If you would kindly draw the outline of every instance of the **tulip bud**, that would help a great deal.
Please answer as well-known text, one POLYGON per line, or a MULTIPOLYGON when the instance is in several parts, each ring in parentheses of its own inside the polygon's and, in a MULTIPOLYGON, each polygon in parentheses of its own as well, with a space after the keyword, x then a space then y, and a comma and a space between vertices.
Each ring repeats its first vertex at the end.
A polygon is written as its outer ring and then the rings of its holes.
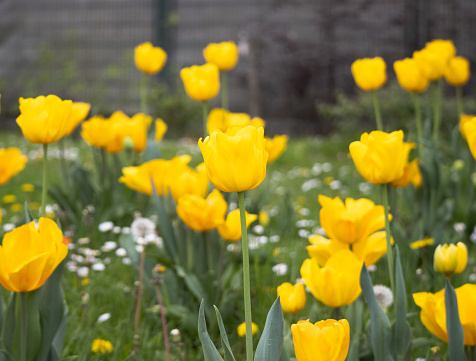
POLYGON ((217 66, 208 62, 207 64, 200 66, 195 66, 184 68, 179 72, 184 85, 186 92, 190 98, 200 101, 204 101, 212 99, 219 93, 220 87, 219 70, 217 66))
POLYGON ((203 55, 206 61, 209 63, 215 64, 221 71, 229 70, 235 67, 238 60, 239 53, 236 44, 231 41, 226 42, 218 43, 210 43, 203 51, 203 55))
POLYGON ((387 78, 386 73, 386 65, 384 60, 381 57, 358 59, 352 64, 351 69, 354 79, 356 83, 362 90, 369 91, 377 90, 385 84, 387 78))
POLYGON ((136 67, 141 71, 148 74, 153 74, 158 73, 162 69, 166 62, 167 58, 167 54, 162 48, 158 47, 153 47, 150 42, 146 42, 135 47, 134 52, 134 59, 136 67))
POLYGON ((459 241, 456 245, 452 244, 446 244, 440 245, 435 249, 434 258, 434 270, 437 272, 442 273, 446 275, 457 274, 463 272, 466 267, 468 258, 468 254, 466 245, 459 241))
POLYGON ((470 76, 470 63, 466 58, 459 56, 450 59, 445 73, 445 78, 448 83, 453 86, 461 86, 465 85, 468 81, 470 76))
POLYGON ((302 310, 306 303, 306 296, 304 284, 300 283, 293 285, 290 283, 286 282, 277 287, 277 294, 280 299, 282 309, 284 313, 296 313, 302 310))

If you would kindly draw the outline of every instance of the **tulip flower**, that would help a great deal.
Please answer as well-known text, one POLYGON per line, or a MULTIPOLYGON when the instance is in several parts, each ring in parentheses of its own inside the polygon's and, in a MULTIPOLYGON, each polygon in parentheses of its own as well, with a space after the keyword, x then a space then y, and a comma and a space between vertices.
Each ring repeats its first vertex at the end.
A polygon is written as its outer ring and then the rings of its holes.
POLYGON ((216 188, 226 192, 240 192, 256 188, 265 179, 268 153, 265 149, 264 129, 252 126, 248 126, 242 129, 232 128, 227 130, 227 134, 219 131, 214 132, 208 137, 203 142, 201 137, 198 144, 203 156, 209 178, 216 188))
POLYGON ((296 313, 302 310, 306 303, 306 294, 304 284, 300 283, 293 285, 290 283, 286 282, 277 287, 277 294, 280 299, 282 309, 284 313, 296 313))
POLYGON ((184 68, 179 72, 184 85, 186 92, 190 98, 200 101, 205 101, 214 98, 219 93, 220 87, 219 70, 217 66, 208 62, 207 64, 200 66, 195 66, 184 68))
POLYGON ((208 231, 217 227, 217 225, 223 223, 226 211, 228 206, 221 193, 216 189, 209 194, 207 198, 203 198, 192 194, 188 194, 181 197, 178 201, 176 210, 178 215, 183 222, 192 229, 201 232, 208 231))
POLYGON ((222 108, 214 108, 209 112, 207 120, 207 129, 209 134, 212 134, 213 131, 218 130, 225 132, 228 128, 228 117, 230 112, 222 108))
POLYGON ((421 187, 422 181, 422 177, 417 158, 412 161, 407 163, 404 168, 404 173, 402 177, 391 182, 392 187, 406 187, 410 184, 413 184, 415 188, 421 187))
POLYGON ((459 125, 459 129, 464 139, 467 140, 467 137, 465 131, 465 124, 469 122, 474 121, 476 124, 476 116, 474 115, 461 114, 460 117, 459 125))
MULTIPOLYGON (((226 241, 232 242, 237 241, 242 237, 240 213, 240 209, 237 209, 232 211, 228 214, 224 223, 218 225, 217 229, 221 237, 226 241)), ((247 227, 256 220, 258 216, 254 214, 250 214, 247 212, 245 212, 246 216, 246 225, 247 227)))
POLYGON ((386 65, 384 60, 380 57, 373 58, 358 59, 352 63, 351 69, 354 79, 356 83, 362 90, 369 91, 377 90, 385 84, 387 78, 386 73, 386 65))
POLYGON ((167 187, 170 191, 175 202, 178 202, 179 198, 186 194, 193 194, 203 198, 205 198, 208 192, 208 187, 209 181, 205 165, 202 163, 194 169, 190 168, 186 163, 180 162, 176 162, 170 168, 167 182, 166 180, 167 187))
POLYGON ((166 62, 167 58, 167 54, 163 49, 159 47, 154 47, 150 42, 146 42, 139 45, 134 49, 134 61, 137 68, 141 71, 148 74, 155 74, 161 71, 166 62))
POLYGON ((476 117, 472 117, 472 118, 466 121, 463 125, 463 131, 462 133, 464 137, 465 137, 470 149, 471 153, 476 160, 476 117))
POLYGON ((47 218, 39 218, 38 228, 33 221, 28 224, 15 228, 14 230, 5 234, 0 251, 0 283, 5 289, 15 292, 29 292, 40 288, 59 264, 66 256, 68 250, 67 246, 63 243, 63 236, 61 231, 58 227, 55 222, 47 218))
POLYGON ((413 249, 418 249, 426 247, 434 244, 434 240, 431 238, 426 237, 425 239, 415 241, 411 243, 410 244, 410 248, 413 249))
POLYGON ((142 113, 138 113, 131 118, 125 117, 123 121, 118 124, 118 127, 122 127, 122 144, 125 137, 130 137, 134 145, 134 151, 139 153, 144 151, 147 143, 147 130, 152 121, 151 116, 146 115, 142 113))
POLYGON ((155 142, 160 142, 167 131, 168 127, 166 123, 160 118, 157 118, 155 122, 155 139, 154 137, 155 142))
POLYGON ((238 60, 239 54, 238 49, 235 43, 231 41, 226 42, 218 43, 210 43, 203 51, 203 55, 207 63, 211 63, 217 66, 220 71, 225 71, 230 70, 236 66, 238 60))
POLYGON ((425 76, 421 69, 413 58, 406 58, 402 60, 395 61, 393 66, 399 83, 402 88, 410 92, 422 92, 426 90, 430 81, 425 76))
POLYGON ((316 260, 312 259, 306 259, 302 265, 301 270, 301 275, 304 280, 306 285, 310 288, 312 294, 320 301, 328 306, 336 308, 352 303, 361 293, 360 282, 360 272, 362 264, 350 250, 344 249, 336 253, 329 258, 323 267, 320 267, 316 260))
POLYGON ((90 110, 91 105, 88 103, 78 102, 74 102, 70 113, 68 119, 67 117, 67 122, 65 132, 65 136, 72 134, 76 128, 87 116, 90 110))
POLYGON ((29 158, 25 155, 21 154, 21 151, 17 148, 13 148, 0 149, 0 185, 7 183, 10 179, 24 169, 26 163, 29 158))
MULTIPOLYGON (((245 337, 246 335, 246 325, 247 324, 243 323, 238 326, 237 331, 239 337, 245 337)), ((259 330, 258 326, 253 322, 252 325, 252 335, 255 335, 259 330)))
MULTIPOLYGON (((421 309, 420 317, 423 324, 430 332, 444 342, 448 342, 446 322, 446 310, 444 296, 445 289, 443 289, 434 294, 423 292, 413 294, 413 298, 415 302, 421 309)), ((463 327, 464 335, 464 344, 470 346, 476 346, 476 314, 474 311, 474 306, 476 303, 476 285, 472 284, 467 284, 455 289, 456 297, 457 295, 458 310, 460 321, 463 327)))
POLYGON ((456 49, 452 41, 450 40, 436 39, 426 43, 425 48, 427 50, 433 52, 437 54, 443 59, 447 62, 454 57, 455 57, 456 53, 456 49))
POLYGON ((308 321, 310 320, 301 321, 291 326, 295 353, 297 361, 345 361, 348 352, 350 340, 350 329, 348 321, 344 319, 336 321, 332 319, 320 321, 313 324, 308 321))
POLYGON ((444 75, 447 82, 451 85, 456 87, 465 85, 468 81, 470 76, 470 65, 469 61, 465 58, 460 56, 457 56, 450 59, 444 75))
POLYGON ((459 241, 456 245, 452 244, 448 244, 438 245, 435 250, 434 257, 434 271, 441 273, 448 275, 462 273, 466 267, 468 259, 468 253, 466 245, 459 241))
POLYGON ((267 138, 266 139, 266 150, 269 154, 268 163, 269 164, 273 162, 280 157, 283 152, 285 151, 288 139, 288 135, 276 135, 273 139, 267 138))
POLYGON ((377 184, 383 184, 391 182, 402 177, 404 173, 404 167, 408 157, 403 140, 404 132, 400 130, 391 133, 387 133, 380 131, 374 131, 369 134, 367 133, 362 134, 360 141, 355 141, 350 144, 349 148, 351 156, 357 169, 363 178, 372 183, 377 184))
POLYGON ((320 215, 320 223, 328 237, 347 244, 352 244, 366 239, 373 233, 385 227, 385 219, 383 206, 377 206, 371 201, 364 198, 356 200, 349 198, 345 199, 345 203, 338 197, 333 199, 319 194, 318 200, 321 206, 320 215))
POLYGON ((110 129, 111 128, 111 124, 108 120, 102 116, 95 116, 82 123, 82 127, 81 134, 82 138, 89 144, 94 147, 103 148, 113 139, 114 135, 110 129))
POLYGON ((91 351, 94 353, 99 353, 103 354, 107 353, 112 352, 113 348, 113 346, 111 342, 106 340, 100 339, 94 339, 91 346, 91 351))
POLYGON ((62 138, 65 134, 67 123, 72 107, 73 102, 70 100, 62 100, 58 97, 54 95, 40 96, 36 98, 19 98, 20 108, 20 114, 16 120, 22 131, 24 137, 32 143, 41 144, 47 144, 55 142, 62 138))
POLYGON ((447 69, 448 63, 450 59, 445 56, 441 56, 441 54, 436 51, 426 48, 419 51, 415 51, 413 54, 413 58, 422 72, 424 77, 431 81, 435 81, 443 77, 447 69))

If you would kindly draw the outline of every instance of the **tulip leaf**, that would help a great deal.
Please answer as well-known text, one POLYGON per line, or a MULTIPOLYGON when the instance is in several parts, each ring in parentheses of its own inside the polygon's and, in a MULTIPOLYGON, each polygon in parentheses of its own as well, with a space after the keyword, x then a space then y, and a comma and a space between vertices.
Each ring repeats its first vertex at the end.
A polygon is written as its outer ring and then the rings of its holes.
POLYGON ((221 340, 225 355, 225 360, 228 361, 232 361, 230 360, 236 361, 230 346, 226 332, 221 315, 217 307, 214 304, 213 308, 214 306, 219 327, 221 340))
POLYGON ((2 346, 4 345, 0 345, 0 361, 15 361, 15 360, 11 354, 2 346))
POLYGON ((446 323, 448 336, 448 352, 450 361, 458 361, 465 360, 466 358, 464 350, 464 333, 462 325, 460 321, 458 308, 457 297, 455 291, 450 282, 446 279, 445 288, 446 323))
POLYGON ((26 201, 25 200, 24 205, 25 217, 26 223, 30 223, 33 219, 33 218, 30 211, 28 207, 28 202, 26 201))
POLYGON ((392 354, 397 355, 398 359, 402 359, 408 351, 411 345, 411 329, 406 319, 407 313, 407 302, 404 277, 401 264, 399 248, 396 245, 395 250, 395 276, 396 280, 395 303, 395 322, 392 328, 392 335, 391 344, 392 354))
POLYGON ((349 313, 348 317, 351 328, 350 337, 350 344, 348 353, 345 361, 359 361, 360 337, 362 326, 363 303, 360 297, 359 297, 348 307, 349 313))
POLYGON ((7 308, 5 312, 5 316, 2 331, 2 335, 1 340, 2 340, 7 351, 12 352, 13 346, 14 332, 11 330, 15 330, 16 326, 15 310, 16 300, 18 295, 17 293, 13 293, 10 298, 7 308))
POLYGON ((159 159, 161 158, 161 154, 160 149, 158 143, 155 142, 153 136, 149 136, 147 140, 146 148, 144 154, 143 161, 146 162, 155 159, 159 159))
POLYGON ((278 297, 273 304, 268 313, 265 325, 259 342, 257 346, 255 357, 255 361, 275 361, 280 359, 284 341, 284 329, 283 312, 281 307, 280 298, 278 297))
POLYGON ((211 340, 207 330, 205 317, 204 310, 203 299, 202 299, 199 310, 198 325, 198 330, 200 341, 201 343, 205 361, 223 361, 217 349, 211 340))
POLYGON ((39 306, 39 292, 37 290, 24 293, 20 293, 20 296, 16 298, 15 312, 16 324, 14 331, 10 330, 13 334, 12 354, 16 359, 20 359, 20 343, 21 329, 20 331, 21 318, 22 302, 24 301, 26 304, 27 339, 26 358, 27 361, 35 360, 34 359, 40 347, 41 341, 41 332, 39 306))
POLYGON ((205 289, 196 275, 188 273, 186 273, 182 267, 176 265, 175 269, 179 277, 183 278, 187 286, 194 296, 199 300, 204 298, 206 294, 205 289))
POLYGON ((375 361, 388 361, 392 360, 389 352, 390 334, 390 323, 385 313, 379 305, 374 294, 373 287, 370 277, 365 264, 363 264, 360 279, 361 288, 370 311, 370 325, 371 343, 374 355, 375 361))

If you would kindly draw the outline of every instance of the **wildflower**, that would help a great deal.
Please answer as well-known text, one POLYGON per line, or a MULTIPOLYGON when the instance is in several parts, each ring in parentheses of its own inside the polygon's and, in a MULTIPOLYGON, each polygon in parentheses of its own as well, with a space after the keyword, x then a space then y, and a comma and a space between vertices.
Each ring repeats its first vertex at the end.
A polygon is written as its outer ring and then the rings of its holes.
POLYGON ((92 344, 91 348, 92 352, 97 353, 101 353, 103 354, 112 352, 113 348, 113 346, 111 342, 106 340, 100 339, 95 339, 92 344))
POLYGON ((151 235, 155 235, 155 229, 156 227, 154 223, 150 219, 146 218, 138 217, 132 222, 131 227, 131 232, 135 239, 136 238, 141 238, 145 239, 147 237, 151 235))
POLYGON ((393 301, 393 294, 391 290, 386 286, 382 285, 374 285, 373 289, 377 302, 383 310, 385 310, 390 306, 392 305, 393 301))
POLYGON ((2 202, 6 204, 13 203, 15 202, 17 198, 16 197, 15 195, 9 194, 7 195, 6 195, 2 198, 2 202))
POLYGON ((410 248, 413 249, 417 249, 429 246, 434 244, 434 240, 431 238, 430 238, 427 237, 422 240, 420 240, 410 243, 410 248))
POLYGON ((21 188, 23 192, 29 193, 34 191, 34 186, 33 184, 25 183, 23 184, 22 184, 21 188))
POLYGON ((288 271, 288 267, 287 265, 283 263, 279 263, 272 267, 272 271, 276 273, 277 276, 281 276, 286 275, 288 271))
POLYGON ((101 314, 98 318, 97 323, 102 323, 110 319, 111 317, 111 313, 103 313, 105 314, 101 314))
MULTIPOLYGON (((237 331, 239 337, 245 337, 246 335, 246 325, 247 324, 243 323, 238 326, 237 331)), ((259 330, 258 326, 253 322, 252 323, 252 335, 255 335, 259 330)))
POLYGON ((118 248, 115 252, 116 256, 121 257, 125 257, 127 255, 127 251, 123 248, 118 248))
POLYGON ((178 329, 172 329, 170 332, 171 337, 173 342, 179 342, 181 341, 181 337, 180 332, 178 329))
POLYGON ((99 224, 98 228, 100 232, 107 232, 112 230, 114 226, 114 223, 110 221, 106 221, 99 224))

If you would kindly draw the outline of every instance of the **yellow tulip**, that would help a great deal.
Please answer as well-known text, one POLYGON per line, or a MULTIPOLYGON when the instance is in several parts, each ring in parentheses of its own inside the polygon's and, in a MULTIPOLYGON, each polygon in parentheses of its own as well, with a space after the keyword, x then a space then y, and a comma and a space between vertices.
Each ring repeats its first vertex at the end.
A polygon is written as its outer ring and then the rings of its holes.
POLYGON ((131 120, 126 114, 121 111, 115 111, 110 117, 108 121, 109 127, 109 131, 112 136, 111 140, 105 145, 105 151, 112 154, 117 153, 122 151, 124 147, 124 140, 126 136, 130 131, 127 123, 131 120))
POLYGON ((216 189, 209 194, 207 198, 203 198, 192 194, 188 194, 181 197, 178 201, 176 210, 178 215, 183 222, 192 229, 198 231, 208 231, 217 227, 217 225, 223 223, 226 211, 228 206, 221 193, 216 189))
POLYGON ((443 40, 435 40, 428 43, 422 50, 413 52, 413 57, 419 67, 426 78, 432 81, 438 80, 444 76, 448 66, 450 59, 454 57, 456 53, 456 49, 451 41, 443 40))
POLYGON ((460 116, 459 127, 461 133, 464 139, 467 140, 467 138, 464 127, 466 123, 473 121, 476 123, 476 116, 474 115, 461 114, 460 116))
POLYGON ((364 198, 356 200, 349 198, 345 199, 345 203, 338 197, 333 199, 319 194, 318 200, 321 206, 320 215, 320 223, 328 237, 347 244, 352 244, 366 239, 373 233, 385 227, 385 218, 383 206, 377 206, 370 200, 364 198))
POLYGON ((426 90, 430 81, 425 77, 417 63, 414 59, 410 58, 406 58, 402 60, 395 61, 393 66, 399 83, 402 88, 410 92, 422 92, 426 90))
POLYGON ((418 164, 419 162, 417 158, 412 161, 407 163, 404 168, 404 173, 402 177, 391 182, 392 187, 407 187, 411 183, 417 188, 421 186, 422 182, 422 177, 420 169, 418 164))
POLYGON ((304 280, 306 285, 310 288, 312 294, 320 301, 328 306, 336 308, 352 303, 361 293, 360 282, 360 272, 363 265, 350 250, 344 249, 336 253, 329 258, 323 267, 320 267, 317 261, 313 259, 306 259, 302 265, 301 270, 301 275, 304 280))
POLYGON ((462 273, 466 267, 468 259, 468 253, 466 245, 459 241, 456 245, 452 244, 448 244, 438 245, 435 250, 434 257, 434 271, 441 273, 448 275, 462 273))
POLYGON ((21 154, 21 151, 17 148, 8 148, 4 149, 0 149, 0 185, 7 183, 10 179, 24 169, 26 163, 29 158, 25 155, 21 154))
MULTIPOLYGON (((239 337, 245 337, 246 335, 246 323, 243 323, 238 326, 237 331, 239 337)), ((252 323, 252 335, 255 335, 259 330, 258 326, 253 322, 252 323)))
POLYGON ((466 121, 463 125, 463 129, 464 131, 462 133, 465 137, 470 149, 471 153, 476 160, 476 117, 472 117, 472 118, 466 121))
POLYGON ((65 136, 72 134, 76 128, 87 116, 90 110, 91 105, 88 103, 78 102, 74 102, 70 113, 67 119, 66 127, 65 132, 65 136))
POLYGON ((457 56, 450 59, 444 75, 446 80, 450 85, 455 86, 461 86, 465 85, 468 81, 470 76, 470 65, 469 61, 465 58, 460 56, 457 56))
POLYGON ((67 121, 71 111, 73 102, 70 100, 62 100, 58 97, 54 95, 40 96, 36 98, 19 98, 20 108, 20 115, 16 120, 22 131, 24 137, 30 142, 38 144, 47 144, 55 142, 62 138, 65 134, 67 121))
POLYGON ((268 154, 265 148, 264 129, 252 126, 248 126, 242 129, 232 128, 227 130, 227 134, 219 131, 214 132, 208 137, 203 142, 201 137, 198 144, 203 156, 209 178, 216 188, 226 192, 239 192, 256 188, 264 179, 266 175, 266 169, 268 154))
POLYGON ((300 321, 296 324, 292 324, 291 328, 295 352, 297 361, 345 361, 348 352, 350 340, 350 329, 348 321, 344 319, 339 320, 327 319, 313 324, 306 320, 300 321))
POLYGON ((168 127, 166 123, 160 118, 157 118, 155 122, 155 142, 160 142, 163 138, 168 129, 168 127))
POLYGON ((62 260, 66 257, 68 250, 67 246, 63 242, 63 236, 61 231, 58 227, 55 222, 47 218, 40 218, 37 228, 34 222, 21 226, 6 234, 0 247, 0 284, 9 291, 18 292, 27 292, 35 290, 42 286, 62 260))
POLYGON ((114 136, 113 132, 111 130, 111 124, 108 119, 107 119, 102 116, 95 116, 82 123, 82 127, 81 134, 82 138, 89 144, 94 147, 103 148, 110 142, 111 142, 114 136))
MULTIPOLYGON (((242 238, 241 225, 240 211, 241 210, 237 209, 232 211, 228 214, 224 223, 218 225, 217 229, 221 237, 226 241, 232 242, 237 241, 242 238)), ((258 217, 258 216, 254 214, 250 214, 247 212, 245 212, 246 222, 247 229, 258 217)))
POLYGON ((265 127, 266 123, 262 118, 258 117, 253 117, 250 121, 250 125, 252 125, 256 127, 256 128, 265 127))
POLYGON ((426 247, 434 244, 434 240, 431 238, 426 237, 425 239, 415 241, 411 243, 410 244, 410 248, 413 249, 418 249, 426 247))
POLYGON ((266 139, 266 150, 269 154, 268 163, 269 164, 273 162, 281 156, 281 155, 285 150, 287 145, 288 137, 287 135, 276 135, 273 139, 267 138, 266 139))
POLYGON ((450 40, 436 39, 426 43, 425 48, 427 50, 434 52, 447 62, 456 55, 456 49, 452 41, 450 40))
POLYGON ((354 79, 356 83, 362 90, 369 91, 377 90, 385 84, 387 78, 386 73, 386 65, 384 60, 380 57, 373 58, 368 58, 358 59, 352 63, 351 69, 354 79))
POLYGON ((207 124, 208 134, 211 134, 214 130, 219 130, 223 132, 227 132, 226 131, 228 127, 228 117, 230 113, 230 112, 222 108, 214 108, 209 112, 207 120, 207 124))
POLYGON ((237 63, 239 55, 238 49, 235 43, 231 41, 226 42, 218 43, 210 43, 203 51, 203 55, 206 61, 206 62, 214 64, 218 67, 219 70, 224 71, 229 70, 235 67, 237 63))
POLYGON ((167 174, 168 179, 166 182, 167 186, 170 191, 175 202, 178 202, 179 198, 186 194, 193 194, 205 199, 208 192, 208 187, 209 181, 205 165, 202 163, 194 169, 190 168, 186 163, 180 162, 176 162, 170 168, 168 175, 167 174))
POLYGON ((139 113, 130 118, 126 116, 122 122, 120 122, 118 126, 122 127, 121 132, 122 132, 123 142, 125 137, 130 137, 134 145, 134 151, 139 153, 144 151, 147 144, 147 130, 152 121, 152 117, 141 113, 139 113))
POLYGON ((296 313, 300 311, 305 307, 306 301, 306 294, 304 284, 300 283, 293 285, 290 283, 286 282, 277 287, 277 294, 280 299, 281 306, 284 313, 296 313))
POLYGON ((270 217, 268 213, 265 210, 261 210, 259 213, 258 217, 259 219, 259 224, 264 227, 268 226, 270 222, 270 217))
POLYGON ((190 98, 200 101, 204 101, 212 99, 219 93, 220 87, 219 70, 217 66, 208 62, 207 64, 200 66, 195 66, 184 68, 179 72, 184 85, 186 92, 190 98))
POLYGON ((162 69, 166 62, 167 58, 167 54, 163 49, 159 47, 154 47, 150 42, 146 42, 139 45, 134 49, 134 59, 136 67, 141 71, 148 74, 154 74, 158 73, 162 69))
POLYGON ((386 133, 381 131, 374 131, 369 134, 367 133, 362 134, 360 141, 355 141, 350 144, 349 148, 351 156, 357 169, 363 178, 372 183, 377 184, 383 184, 391 182, 402 177, 404 173, 404 167, 408 157, 403 140, 404 135, 402 130, 390 133, 386 133))
POLYGON ((308 239, 311 245, 306 247, 307 250, 310 257, 318 262, 319 266, 323 267, 331 256, 341 250, 349 249, 348 245, 344 243, 334 240, 329 239, 320 235, 311 235, 308 239))
MULTIPOLYGON (((444 288, 435 294, 423 292, 413 294, 414 301, 421 309, 420 317, 423 324, 430 332, 444 342, 448 342, 446 322, 446 310, 444 296, 444 288)), ((476 303, 476 285, 472 284, 467 284, 455 289, 457 298, 459 318, 463 327, 464 335, 464 344, 470 346, 476 346, 476 314, 474 311, 474 306, 476 303)))

